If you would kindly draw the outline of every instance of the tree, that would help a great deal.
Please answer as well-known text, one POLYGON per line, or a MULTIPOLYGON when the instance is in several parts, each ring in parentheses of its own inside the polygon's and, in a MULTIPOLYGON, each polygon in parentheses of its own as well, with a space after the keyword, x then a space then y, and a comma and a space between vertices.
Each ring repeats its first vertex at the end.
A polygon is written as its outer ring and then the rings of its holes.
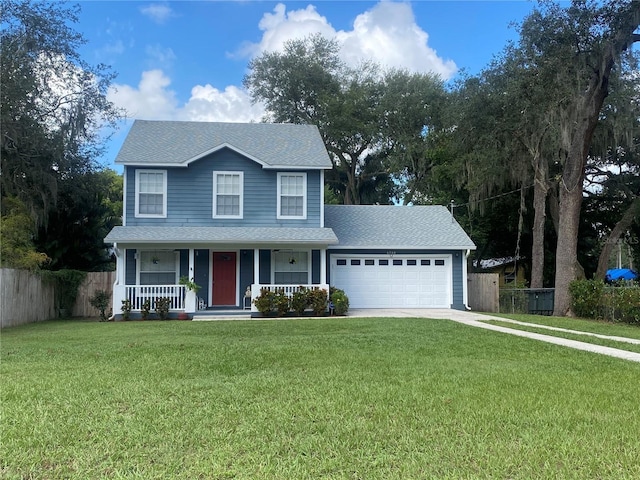
POLYGON ((35 226, 24 204, 14 197, 4 197, 2 203, 2 217, 0 223, 0 258, 3 267, 36 270, 51 259, 45 253, 37 251, 33 241, 35 226))
POLYGON ((84 41, 81 35, 67 25, 78 21, 78 7, 62 2, 33 2, 26 0, 2 0, 0 4, 1 41, 0 66, 2 85, 0 92, 0 115, 1 127, 0 144, 1 172, 0 179, 3 196, 14 196, 24 203, 38 225, 46 224, 48 213, 56 203, 61 181, 95 170, 98 166, 96 159, 102 148, 104 127, 113 126, 120 113, 106 99, 106 90, 113 76, 103 65, 93 66, 79 58, 78 48, 84 41))
POLYGON ((431 173, 434 167, 446 159, 447 134, 443 117, 447 96, 442 80, 433 74, 414 73, 404 70, 389 70, 382 77, 383 94, 381 98, 380 115, 382 136, 387 145, 385 154, 397 188, 397 200, 405 204, 420 203, 425 200, 430 190, 431 173))
POLYGON ((551 90, 558 85, 571 85, 573 93, 558 110, 562 142, 561 158, 562 170, 559 183, 559 216, 556 270, 554 315, 565 315, 570 312, 569 283, 577 278, 580 269, 577 256, 578 237, 587 159, 594 132, 599 120, 603 103, 609 92, 609 81, 616 63, 633 42, 640 40, 640 35, 634 33, 640 24, 640 1, 611 1, 601 4, 596 2, 575 0, 567 9, 548 3, 542 4, 542 8, 535 10, 522 24, 520 41, 531 51, 540 52, 541 68, 555 70, 557 84, 548 85, 551 90))
POLYGON ((425 127, 430 126, 429 120, 434 108, 432 104, 439 104, 444 91, 441 81, 431 76, 398 71, 383 72, 380 66, 372 63, 363 63, 357 68, 348 68, 339 58, 339 44, 317 35, 285 43, 284 52, 265 53, 251 62, 244 83, 255 102, 263 102, 268 112, 266 120, 278 122, 310 123, 318 126, 334 166, 325 181, 344 204, 389 203, 398 193, 397 181, 404 183, 420 173, 417 166, 426 144, 425 127), (401 108, 395 101, 408 108, 401 108))
POLYGON ((106 169, 101 171, 89 173, 82 176, 82 182, 68 181, 61 182, 57 209, 49 214, 49 221, 39 229, 35 242, 38 249, 46 253, 52 259, 47 268, 55 269, 74 269, 84 271, 101 271, 112 270, 114 266, 109 250, 102 240, 113 227, 121 224, 122 208, 123 178, 112 170, 106 169))
MULTIPOLYGON (((87 211, 95 213, 83 192, 90 187, 101 188, 105 186, 93 181, 92 176, 102 169, 97 160, 104 146, 104 135, 115 123, 121 113, 106 99, 106 91, 114 75, 103 65, 91 66, 80 57, 78 50, 84 39, 68 25, 78 21, 78 7, 64 2, 33 2, 25 0, 0 0, 1 43, 0 70, 2 85, 0 92, 0 182, 3 202, 13 198, 24 208, 11 210, 2 220, 18 225, 33 224, 37 232, 35 242, 41 251, 49 252, 52 266, 66 266, 46 244, 53 231, 72 232, 74 224, 64 223, 77 194, 87 211)), ((91 192, 91 196, 99 203, 100 192, 91 192)), ((76 256, 81 257, 90 253, 77 251, 76 256)), ((93 242, 103 242, 101 236, 93 242)))
POLYGON ((360 190, 367 187, 363 185, 377 176, 367 167, 371 158, 369 154, 378 150, 379 140, 378 118, 375 110, 380 94, 375 78, 376 72, 373 65, 365 64, 358 70, 350 69, 339 59, 339 43, 316 34, 301 40, 291 40, 285 44, 283 52, 266 52, 249 63, 249 72, 243 80, 254 102, 264 102, 267 112, 266 120, 276 122, 304 123, 315 124, 319 129, 335 168, 327 180, 331 188, 347 204, 361 204, 360 190))

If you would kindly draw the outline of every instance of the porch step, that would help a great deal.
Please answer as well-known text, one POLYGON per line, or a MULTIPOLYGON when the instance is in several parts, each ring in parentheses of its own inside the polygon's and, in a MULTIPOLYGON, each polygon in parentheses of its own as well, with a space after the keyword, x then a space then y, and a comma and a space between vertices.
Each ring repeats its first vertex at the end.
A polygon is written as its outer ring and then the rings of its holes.
POLYGON ((251 312, 248 310, 235 309, 229 310, 213 309, 211 310, 201 310, 193 314, 192 321, 209 321, 216 320, 239 319, 251 319, 251 312))

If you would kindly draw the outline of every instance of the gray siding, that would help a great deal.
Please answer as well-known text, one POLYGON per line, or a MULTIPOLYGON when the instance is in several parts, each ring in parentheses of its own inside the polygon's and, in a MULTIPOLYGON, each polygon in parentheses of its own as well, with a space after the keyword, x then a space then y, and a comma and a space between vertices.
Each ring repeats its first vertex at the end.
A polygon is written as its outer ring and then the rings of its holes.
POLYGON ((223 149, 195 162, 184 168, 166 168, 167 172, 167 218, 135 218, 135 175, 136 167, 126 167, 127 185, 126 197, 127 201, 126 224, 130 226, 158 225, 169 226, 259 226, 320 227, 320 202, 321 196, 320 171, 307 171, 307 220, 277 220, 277 170, 265 170, 257 163, 229 149, 223 149), (213 171, 244 171, 244 198, 243 219, 213 219, 213 171))
POLYGON ((452 274, 453 288, 452 292, 453 294, 453 303, 452 308, 460 310, 465 310, 463 294, 463 282, 467 282, 463 277, 462 262, 466 260, 463 252, 457 251, 452 252, 452 266, 453 270, 452 274))
POLYGON ((180 263, 179 261, 180 266, 179 271, 179 277, 188 276, 189 272, 189 250, 183 249, 182 248, 179 252, 180 258, 180 263))
POLYGON ((320 256, 321 254, 320 250, 312 250, 311 255, 312 265, 311 280, 312 284, 320 284, 320 256))
POLYGON ((194 282, 201 287, 197 292, 198 297, 204 299, 207 305, 209 301, 209 280, 210 276, 209 269, 209 250, 205 249, 198 249, 193 253, 195 254, 194 267, 194 282))
MULTIPOLYGON (((418 250, 413 249, 409 250, 393 250, 398 255, 452 255, 452 286, 453 302, 451 307, 455 309, 464 309, 463 284, 467 280, 463 278, 463 261, 466 261, 464 251, 454 250, 418 250)), ((357 255, 371 254, 374 255, 386 255, 389 250, 375 249, 327 249, 327 272, 326 272, 328 283, 331 284, 330 271, 330 255, 334 254, 357 255)))
POLYGON ((246 289, 254 283, 254 279, 253 275, 254 271, 254 250, 240 250, 240 272, 239 295, 241 306, 245 305, 243 304, 246 289))
POLYGON ((271 284, 271 250, 259 250, 259 284, 271 284))
POLYGON ((127 249, 125 255, 125 281, 126 285, 135 285, 137 280, 136 271, 136 261, 135 257, 136 253, 136 249, 127 249))

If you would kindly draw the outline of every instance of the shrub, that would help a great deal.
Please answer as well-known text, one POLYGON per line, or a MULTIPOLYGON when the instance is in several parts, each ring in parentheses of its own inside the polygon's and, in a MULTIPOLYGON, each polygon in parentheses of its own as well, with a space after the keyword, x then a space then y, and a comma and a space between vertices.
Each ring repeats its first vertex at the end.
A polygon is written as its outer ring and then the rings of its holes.
POLYGON ((147 320, 149 317, 151 308, 151 304, 150 299, 146 299, 143 303, 141 307, 141 315, 143 320, 147 320))
POLYGON ((107 321, 106 311, 109 306, 111 302, 111 298, 110 294, 103 290, 97 290, 93 296, 89 300, 90 304, 95 308, 99 310, 100 314, 100 321, 107 321))
POLYGON ((253 302, 256 307, 261 314, 265 316, 270 314, 276 309, 275 302, 275 293, 266 288, 261 288, 260 295, 255 298, 253 302))
POLYGON ((291 300, 291 308, 297 315, 301 316, 308 307, 310 303, 310 297, 309 293, 310 291, 301 285, 299 290, 293 293, 291 300))
POLYGON ((129 320, 132 307, 131 301, 128 299, 124 299, 126 300, 122 300, 122 307, 121 307, 123 319, 125 321, 129 320))
POLYGON ((344 291, 335 287, 330 287, 330 299, 333 305, 334 311, 336 315, 346 315, 349 308, 349 301, 348 297, 344 291))
POLYGON ((171 301, 171 299, 167 297, 161 297, 156 299, 155 304, 155 310, 160 320, 166 320, 168 317, 171 301))
POLYGON ((285 294, 284 289, 281 288, 276 290, 274 298, 274 303, 275 309, 279 316, 284 316, 289 312, 290 308, 290 301, 287 295, 285 294))
POLYGON ((629 287, 621 286, 619 287, 612 287, 606 288, 603 298, 604 306, 604 313, 607 319, 629 323, 640 324, 640 287, 629 287))
POLYGON ((54 286, 56 307, 58 311, 58 316, 63 317, 70 316, 76 301, 79 288, 86 277, 86 273, 76 270, 63 269, 56 271, 42 271, 41 274, 44 280, 51 282, 54 286))
POLYGON ((315 315, 320 316, 325 314, 327 310, 328 304, 328 293, 326 289, 313 289, 309 291, 310 300, 310 304, 313 311, 315 315))
POLYGON ((591 318, 597 318, 601 312, 603 302, 604 282, 600 280, 576 280, 570 283, 569 290, 572 300, 572 309, 575 314, 580 317, 591 318))

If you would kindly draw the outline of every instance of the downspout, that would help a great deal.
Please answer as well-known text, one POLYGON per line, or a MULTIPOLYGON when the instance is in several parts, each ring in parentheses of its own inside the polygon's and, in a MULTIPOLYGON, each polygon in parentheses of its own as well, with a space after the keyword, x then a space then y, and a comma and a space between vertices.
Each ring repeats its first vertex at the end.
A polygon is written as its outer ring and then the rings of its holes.
POLYGON ((462 266, 463 270, 463 303, 466 310, 470 311, 471 309, 468 304, 468 278, 467 265, 468 261, 467 260, 469 256, 471 251, 470 249, 466 249, 466 253, 464 257, 462 266))

